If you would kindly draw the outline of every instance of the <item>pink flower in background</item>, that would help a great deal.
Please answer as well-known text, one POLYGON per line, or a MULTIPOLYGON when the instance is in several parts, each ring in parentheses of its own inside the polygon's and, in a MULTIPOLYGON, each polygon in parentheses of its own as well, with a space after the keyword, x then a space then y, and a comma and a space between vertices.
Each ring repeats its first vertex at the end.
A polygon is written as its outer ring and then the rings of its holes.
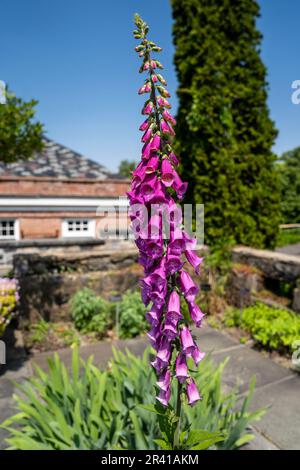
POLYGON ((128 195, 131 207, 130 215, 135 231, 135 241, 140 253, 139 261, 143 267, 145 275, 141 281, 142 298, 147 308, 146 318, 150 326, 148 337, 156 353, 152 365, 158 374, 157 385, 158 389, 157 400, 164 406, 168 405, 171 395, 172 380, 177 380, 179 395, 184 390, 189 405, 193 405, 201 398, 196 385, 189 374, 188 360, 197 365, 205 356, 199 349, 191 333, 190 324, 200 327, 204 314, 196 303, 196 297, 200 290, 187 270, 188 263, 198 275, 202 260, 195 251, 196 241, 181 229, 182 219, 181 209, 177 204, 184 196, 187 189, 187 182, 182 181, 175 168, 179 165, 179 161, 173 150, 174 128, 176 121, 169 111, 171 105, 167 100, 170 96, 166 81, 156 70, 163 68, 159 61, 153 59, 152 54, 162 50, 147 38, 148 27, 141 19, 136 24, 140 31, 135 35, 141 39, 141 43, 136 49, 143 61, 140 71, 148 75, 138 94, 151 93, 142 109, 142 114, 148 116, 139 129, 144 133, 141 140, 144 144, 141 153, 141 161, 133 172, 132 188, 128 195), (187 304, 190 316, 183 315, 182 304, 187 304), (164 207, 163 211, 153 212, 153 207, 158 204, 164 207), (165 236, 164 222, 169 225, 169 235, 165 236), (142 204, 143 210, 135 210, 135 204, 142 204))

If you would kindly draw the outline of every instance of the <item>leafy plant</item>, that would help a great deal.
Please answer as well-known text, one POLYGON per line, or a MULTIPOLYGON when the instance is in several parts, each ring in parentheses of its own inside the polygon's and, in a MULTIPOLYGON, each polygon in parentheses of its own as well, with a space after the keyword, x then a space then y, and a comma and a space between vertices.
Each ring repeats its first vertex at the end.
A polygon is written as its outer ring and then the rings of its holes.
POLYGON ((80 338, 78 332, 72 324, 68 324, 48 322, 41 318, 38 322, 30 325, 28 334, 25 333, 25 344, 27 348, 37 347, 41 350, 48 349, 49 345, 51 345, 51 349, 55 349, 61 347, 67 347, 80 344, 80 338))
POLYGON ((271 307, 259 302, 251 306, 244 309, 245 310, 229 309, 225 314, 225 324, 230 327, 235 326, 240 327, 249 332, 256 341, 262 345, 272 350, 276 350, 280 352, 291 353, 293 350, 293 343, 300 338, 300 317, 296 314, 287 310, 271 307))
MULTIPOLYGON (((116 449, 149 449, 166 448, 166 436, 160 432, 158 411, 162 419, 169 419, 170 407, 174 407, 173 401, 167 410, 162 408, 153 410, 153 391, 155 384, 155 374, 149 366, 149 349, 140 358, 127 351, 126 354, 116 350, 107 371, 101 371, 92 364, 92 357, 86 362, 78 359, 78 351, 74 350, 71 370, 69 373, 57 354, 49 361, 49 370, 47 374, 36 366, 36 375, 18 387, 23 394, 14 396, 18 413, 1 424, 10 433, 7 442, 11 449, 27 450, 116 449)), ((221 392, 221 379, 223 370, 227 361, 216 367, 208 357, 199 366, 196 376, 196 382, 202 392, 203 400, 191 408, 184 403, 184 431, 180 438, 181 448, 190 449, 196 446, 209 447, 215 449, 235 449, 252 439, 252 434, 245 430, 253 420, 258 420, 264 411, 259 410, 252 413, 248 411, 253 392, 254 382, 252 382, 249 394, 241 404, 234 389, 227 396, 221 392), (205 433, 200 428, 205 428, 205 433)))
POLYGON ((112 323, 111 307, 110 303, 99 296, 96 296, 92 290, 88 288, 84 288, 75 294, 71 301, 71 308, 72 318, 77 329, 84 333, 95 332, 102 335, 108 330, 112 323))
POLYGON ((148 326, 147 322, 145 318, 146 309, 141 299, 141 296, 139 292, 133 292, 127 291, 122 298, 119 304, 120 320, 120 338, 132 338, 137 336, 145 332, 148 326))

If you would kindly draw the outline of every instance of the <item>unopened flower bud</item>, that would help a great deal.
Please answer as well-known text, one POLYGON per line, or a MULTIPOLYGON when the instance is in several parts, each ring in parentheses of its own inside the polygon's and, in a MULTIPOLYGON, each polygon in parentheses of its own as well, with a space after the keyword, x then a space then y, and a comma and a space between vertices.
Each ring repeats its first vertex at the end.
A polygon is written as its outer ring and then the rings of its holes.
POLYGON ((165 86, 167 86, 167 83, 163 76, 161 74, 157 74, 157 77, 160 82, 165 86))

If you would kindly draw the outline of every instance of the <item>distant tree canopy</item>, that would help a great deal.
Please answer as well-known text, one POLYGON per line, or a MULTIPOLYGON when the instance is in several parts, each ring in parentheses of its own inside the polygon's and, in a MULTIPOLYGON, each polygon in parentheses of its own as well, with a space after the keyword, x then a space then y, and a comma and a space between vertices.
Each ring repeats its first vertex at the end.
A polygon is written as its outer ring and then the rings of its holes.
POLYGON ((178 89, 179 107, 177 117, 177 150, 182 164, 184 179, 190 182, 186 202, 205 204, 205 242, 213 246, 231 239, 235 243, 264 247, 274 247, 280 218, 280 199, 279 180, 274 163, 277 157, 271 152, 277 133, 269 114, 267 103, 266 69, 260 57, 261 34, 256 27, 256 20, 259 15, 259 6, 255 0, 171 0, 174 21, 173 36, 175 47, 175 63, 179 85, 178 89))
POLYGON ((135 169, 136 165, 136 162, 132 161, 124 160, 122 160, 119 165, 119 174, 124 177, 130 178, 131 176, 131 172, 135 169))
POLYGON ((283 223, 300 223, 300 147, 299 147, 291 151, 285 153, 280 157, 281 163, 278 167, 281 176, 282 190, 281 200, 282 218, 283 223))
POLYGON ((8 92, 6 104, 0 104, 0 162, 9 163, 19 160, 25 160, 31 157, 35 151, 40 151, 43 147, 42 139, 43 127, 41 123, 33 120, 36 110, 34 109, 38 102, 34 100, 26 102, 12 94, 8 92))

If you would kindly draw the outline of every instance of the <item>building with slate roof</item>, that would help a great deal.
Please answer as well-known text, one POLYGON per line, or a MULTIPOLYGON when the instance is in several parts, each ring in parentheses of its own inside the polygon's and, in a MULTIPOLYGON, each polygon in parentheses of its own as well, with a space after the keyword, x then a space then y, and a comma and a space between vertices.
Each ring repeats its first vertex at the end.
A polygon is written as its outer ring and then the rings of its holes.
POLYGON ((0 241, 11 240, 96 238, 100 235, 97 229, 97 223, 108 211, 112 212, 122 210, 126 213, 127 201, 125 195, 129 188, 129 181, 115 174, 110 173, 105 167, 64 146, 45 138, 43 150, 28 161, 21 161, 9 164, 0 163, 0 241))

